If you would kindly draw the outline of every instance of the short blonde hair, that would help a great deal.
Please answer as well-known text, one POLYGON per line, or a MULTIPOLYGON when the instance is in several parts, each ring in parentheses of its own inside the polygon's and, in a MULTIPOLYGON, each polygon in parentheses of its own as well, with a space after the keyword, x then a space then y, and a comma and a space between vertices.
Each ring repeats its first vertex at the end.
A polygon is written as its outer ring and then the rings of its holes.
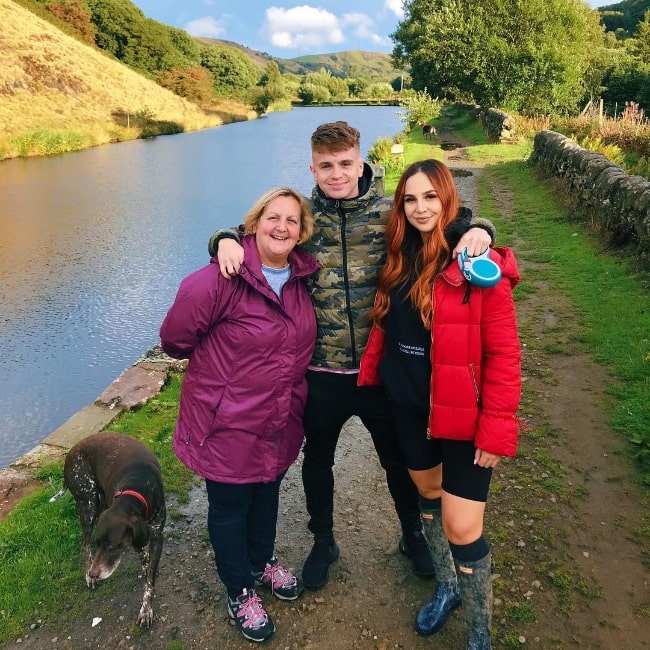
POLYGON ((310 205, 301 193, 289 187, 283 186, 270 189, 259 197, 255 203, 249 210, 244 217, 243 223, 246 234, 253 234, 264 210, 270 202, 279 197, 284 196, 292 197, 296 199, 300 206, 300 230, 299 243, 303 243, 311 238, 314 228, 314 221, 312 211, 310 205))

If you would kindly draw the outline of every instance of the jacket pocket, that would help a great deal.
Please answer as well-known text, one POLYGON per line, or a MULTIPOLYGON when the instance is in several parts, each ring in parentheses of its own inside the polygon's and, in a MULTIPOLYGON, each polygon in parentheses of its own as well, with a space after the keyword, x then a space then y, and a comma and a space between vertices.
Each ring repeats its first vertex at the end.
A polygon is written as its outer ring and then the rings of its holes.
POLYGON ((208 426, 204 432, 203 430, 199 445, 203 445, 207 439, 213 436, 215 431, 218 429, 219 417, 219 411, 223 401, 226 391, 226 387, 220 388, 216 396, 216 399, 212 408, 212 415, 208 422, 208 426))

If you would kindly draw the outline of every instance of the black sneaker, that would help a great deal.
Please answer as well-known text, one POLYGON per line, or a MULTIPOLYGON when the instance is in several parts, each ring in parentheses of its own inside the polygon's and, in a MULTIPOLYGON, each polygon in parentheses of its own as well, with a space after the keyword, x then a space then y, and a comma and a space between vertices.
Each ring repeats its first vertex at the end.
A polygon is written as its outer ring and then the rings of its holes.
POLYGON ((427 579, 435 577, 435 571, 429 547, 425 537, 422 531, 418 530, 402 536, 399 541, 399 548, 400 552, 412 561, 413 571, 416 576, 427 579))
POLYGON ((310 589, 320 589, 327 583, 328 579, 329 565, 338 559, 340 554, 339 548, 334 540, 323 541, 321 540, 316 540, 309 555, 304 564, 302 574, 302 578, 304 586, 310 589))
POLYGON ((259 642, 264 641, 272 635, 275 630, 275 626, 271 618, 262 605, 260 597, 257 595, 254 589, 244 589, 238 598, 234 600, 228 598, 228 611, 230 618, 234 620, 236 625, 244 637, 250 641, 259 642))
POLYGON ((295 575, 283 568, 276 558, 272 558, 266 565, 264 571, 260 574, 255 576, 256 584, 270 589, 273 595, 279 599, 290 601, 297 599, 304 592, 302 584, 295 575))

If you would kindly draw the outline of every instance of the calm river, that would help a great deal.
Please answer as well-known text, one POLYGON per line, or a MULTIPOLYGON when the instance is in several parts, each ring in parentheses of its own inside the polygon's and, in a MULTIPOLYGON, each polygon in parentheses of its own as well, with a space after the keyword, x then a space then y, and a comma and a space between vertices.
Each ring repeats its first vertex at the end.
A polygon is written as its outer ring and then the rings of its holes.
POLYGON ((182 278, 208 261, 207 241, 214 228, 238 224, 244 213, 262 192, 274 185, 289 184, 309 195, 311 188, 309 137, 319 123, 342 119, 361 129, 363 156, 379 137, 390 137, 402 129, 397 107, 333 107, 329 108, 301 108, 256 120, 193 133, 111 145, 57 157, 0 162, 0 378, 3 387, 0 401, 0 467, 4 467, 37 444, 81 408, 91 403, 121 372, 158 341, 158 329, 182 278))

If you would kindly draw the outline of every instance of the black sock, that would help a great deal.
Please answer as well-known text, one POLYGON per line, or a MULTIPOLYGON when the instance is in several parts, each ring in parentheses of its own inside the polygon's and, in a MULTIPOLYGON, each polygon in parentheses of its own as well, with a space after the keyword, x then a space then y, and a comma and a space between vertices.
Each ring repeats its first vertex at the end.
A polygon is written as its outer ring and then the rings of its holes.
POLYGON ((441 497, 430 499, 420 496, 419 501, 420 510, 424 512, 430 512, 441 513, 441 497))
POLYGON ((490 551, 490 546, 482 534, 477 540, 469 544, 463 545, 457 545, 450 542, 449 544, 453 558, 459 562, 475 562, 482 559, 487 556, 490 551))

